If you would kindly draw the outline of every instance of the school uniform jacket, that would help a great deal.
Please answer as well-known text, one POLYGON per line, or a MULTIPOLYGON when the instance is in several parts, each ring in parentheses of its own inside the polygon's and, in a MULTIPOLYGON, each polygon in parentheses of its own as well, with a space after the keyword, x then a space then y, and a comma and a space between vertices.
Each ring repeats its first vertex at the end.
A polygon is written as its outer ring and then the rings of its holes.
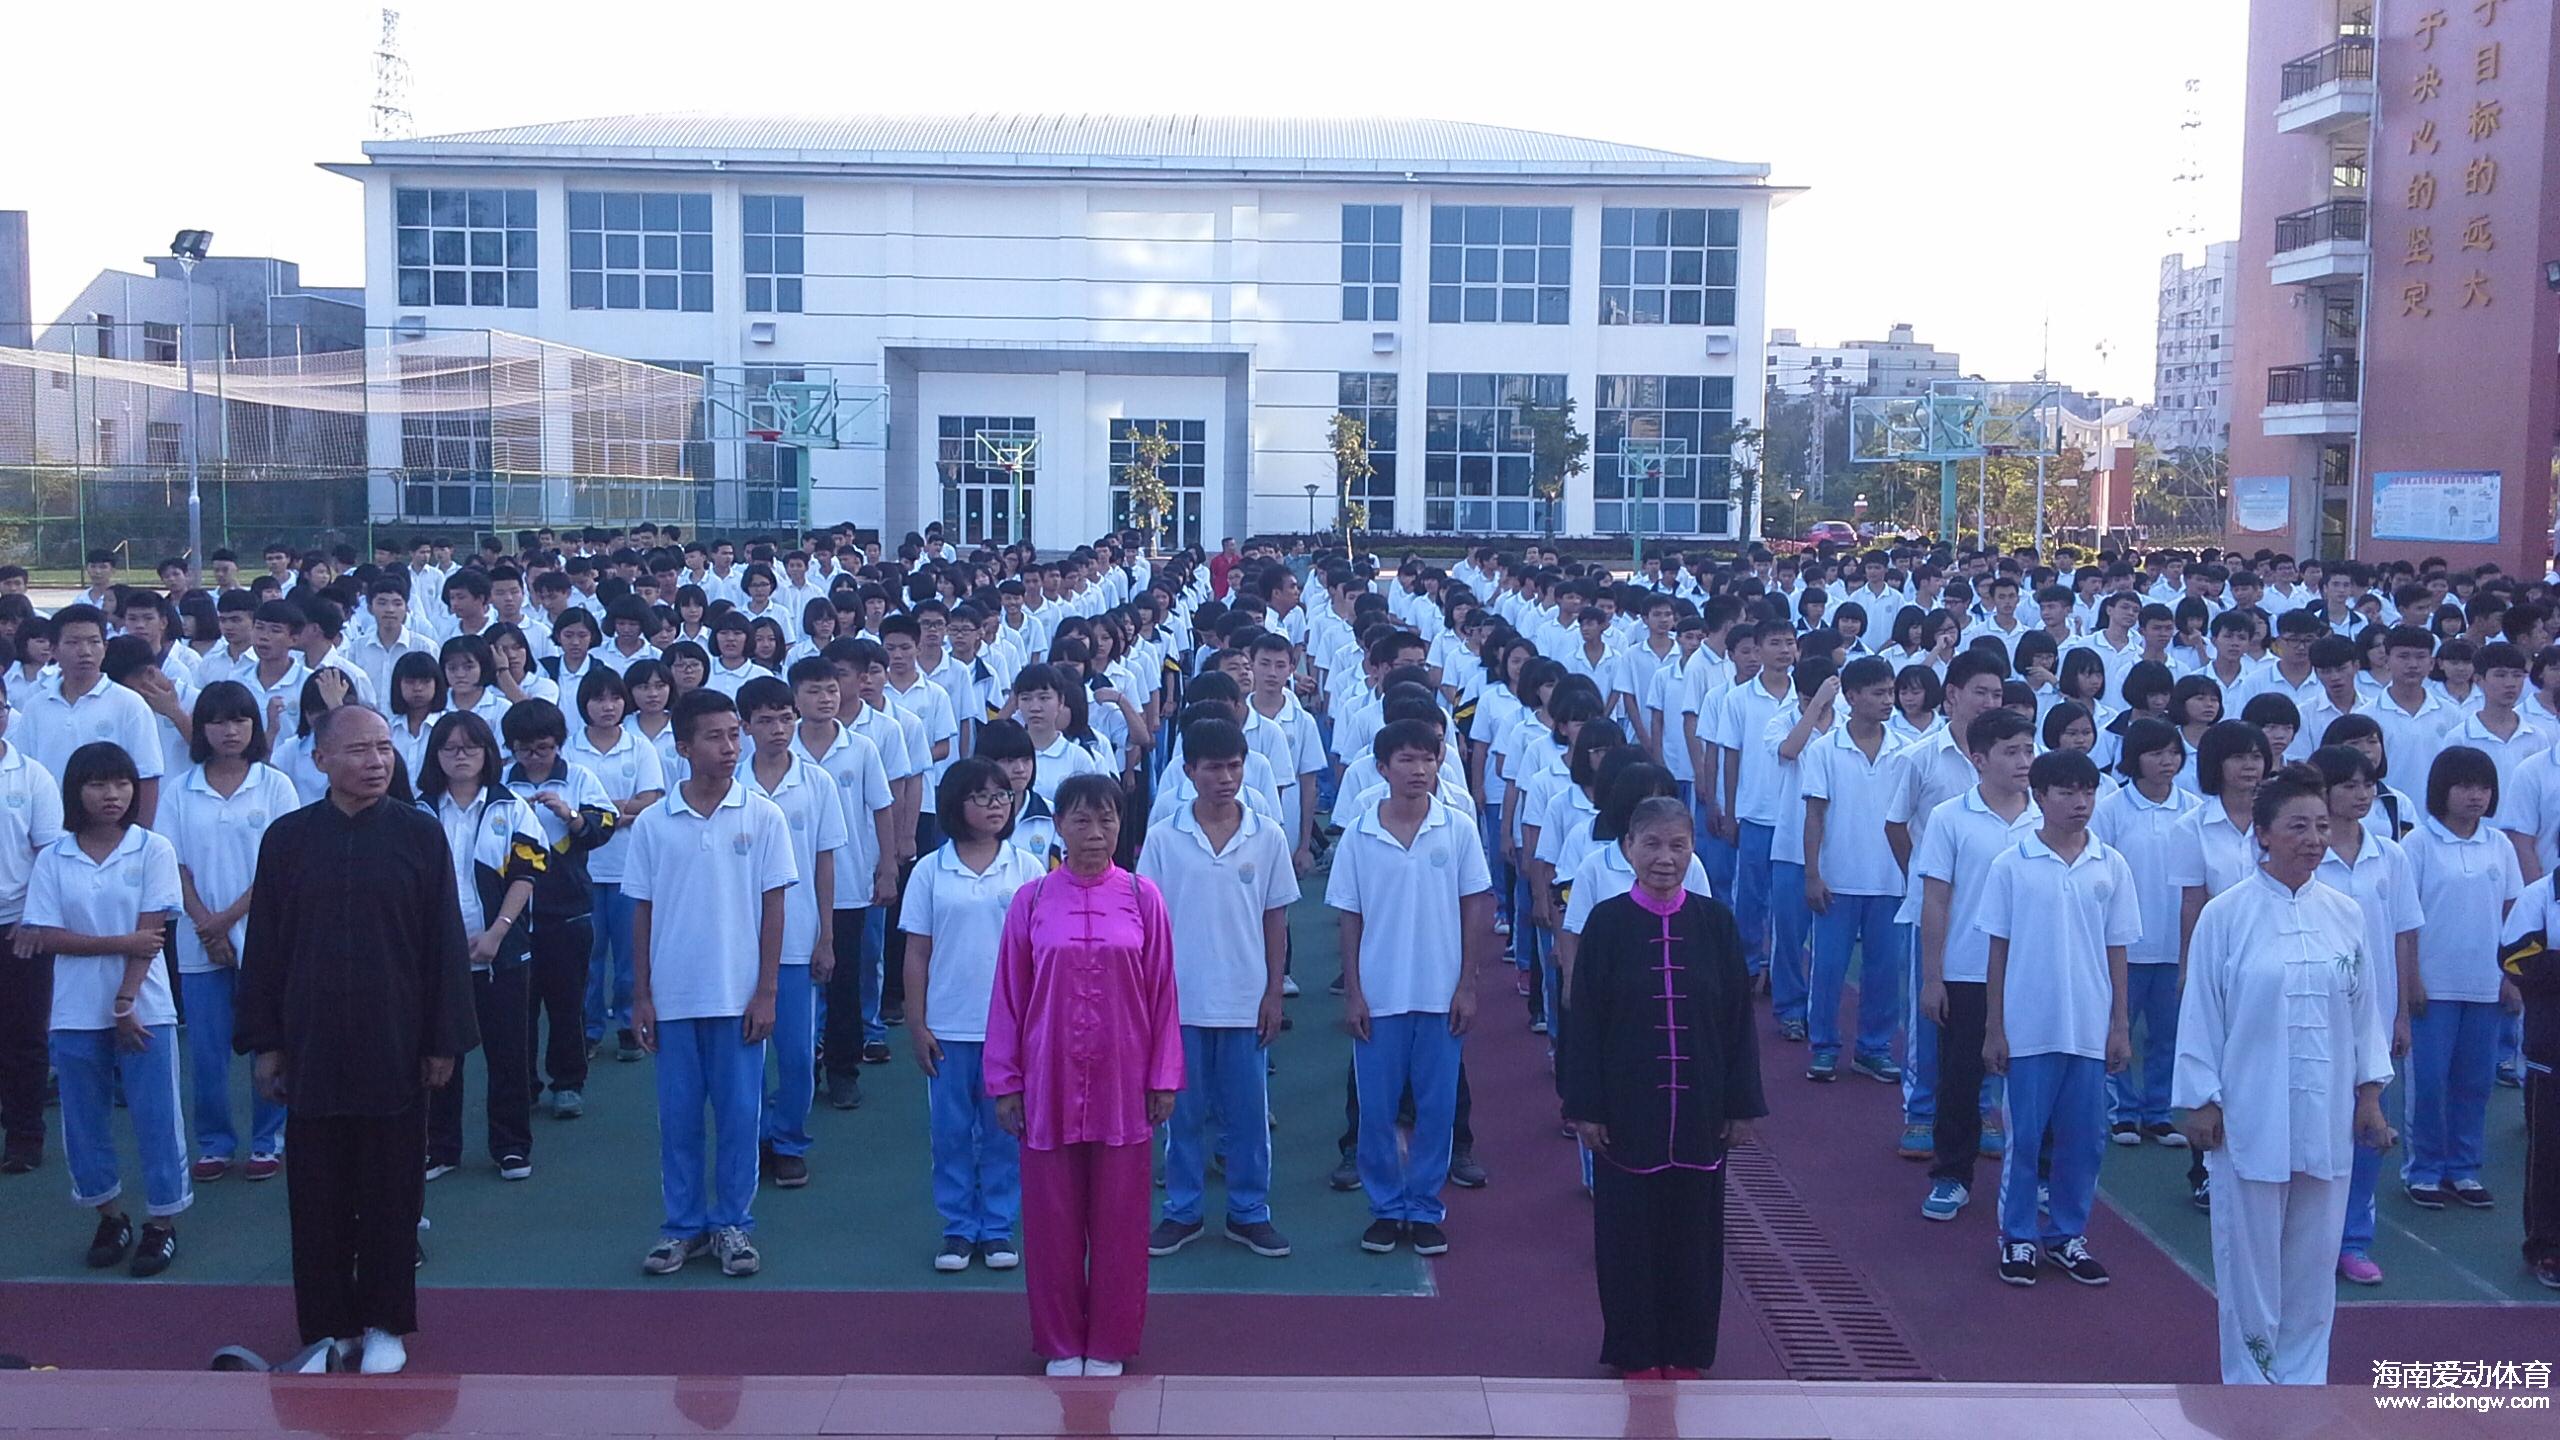
POLYGON ((567 923, 587 917, 592 911, 592 885, 585 856, 612 840, 623 819, 592 773, 564 759, 555 761, 556 779, 561 780, 585 825, 573 832, 528 797, 540 787, 525 778, 520 763, 507 766, 502 787, 527 808, 535 825, 548 837, 557 830, 539 867, 530 909, 535 923, 567 923))

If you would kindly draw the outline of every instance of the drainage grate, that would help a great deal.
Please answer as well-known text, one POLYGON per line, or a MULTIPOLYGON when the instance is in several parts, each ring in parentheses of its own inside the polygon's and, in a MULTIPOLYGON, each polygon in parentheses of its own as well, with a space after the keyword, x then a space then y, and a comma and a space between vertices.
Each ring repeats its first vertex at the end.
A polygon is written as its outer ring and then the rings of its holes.
POLYGON ((1839 1257, 1839 1247, 1817 1227, 1793 1187, 1763 1148, 1749 1147, 1730 1152, 1727 1159, 1727 1260, 1793 1381, 1930 1380, 1940 1378, 1924 1365, 1894 1317, 1858 1271, 1839 1257))

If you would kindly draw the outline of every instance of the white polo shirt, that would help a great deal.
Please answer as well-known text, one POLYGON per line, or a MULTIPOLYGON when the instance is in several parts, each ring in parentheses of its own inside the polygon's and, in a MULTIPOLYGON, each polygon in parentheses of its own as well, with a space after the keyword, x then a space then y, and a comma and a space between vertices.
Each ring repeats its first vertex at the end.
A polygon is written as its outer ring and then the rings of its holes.
MULTIPOLYGON (((189 767, 166 786, 158 804, 154 829, 171 839, 178 859, 204 907, 217 912, 233 903, 251 888, 263 832, 272 822, 304 803, 290 778, 269 764, 250 764, 243 781, 226 797, 209 782, 201 767, 189 767)), ((192 922, 177 925, 179 974, 216 970, 192 922)), ((227 932, 236 956, 245 953, 246 913, 227 932)))
POLYGON ((625 896, 650 903, 651 999, 661 1020, 742 1017, 754 992, 760 971, 760 930, 764 894, 776 889, 787 890, 800 878, 786 819, 778 806, 735 778, 708 815, 693 810, 678 787, 638 818, 623 883, 625 896))
POLYGON ((2197 843, 2193 816, 2206 802, 2186 789, 2173 785, 2165 801, 2154 803, 2130 783, 2099 798, 2089 823, 2091 833, 2124 856, 2133 874, 2143 933, 2128 949, 2128 963, 2174 964, 2179 961, 2182 874, 2200 873, 2191 847, 2197 843))
POLYGON ((2520 893, 2524 885, 2513 845, 2504 834, 2483 822, 2468 840, 2456 837, 2431 815, 2421 818, 2402 844, 2417 885, 2424 922, 2419 926, 2417 947, 2419 978, 2429 1000, 2495 1003, 2503 975, 2497 962, 2497 936, 2505 905, 2520 893))
POLYGON ((2385 691, 2373 697, 2366 711, 2381 726, 2388 771, 2404 785, 2415 784, 2422 790, 2438 751, 2446 744, 2445 732, 2462 724, 2467 717, 2458 705, 2431 690, 2425 690, 2415 713, 2404 708, 2385 691))
MULTIPOLYGON (((612 748, 598 751, 589 737, 589 727, 582 723, 571 724, 568 743, 560 750, 564 761, 595 776, 609 800, 616 804, 633 796, 669 788, 656 747, 627 727, 617 727, 612 748)), ((623 820, 607 843, 586 853, 589 878, 596 884, 619 884, 629 851, 630 820, 623 820)))
MULTIPOLYGON (((37 854, 28 886, 23 924, 96 936, 111 936, 158 928, 163 917, 183 909, 176 852, 167 838, 138 826, 130 826, 105 861, 93 861, 67 833, 37 854)), ((114 1001, 128 961, 121 955, 56 955, 53 962, 53 996, 48 1029, 86 1031, 114 1028, 114 1001)), ((144 1026, 173 1025, 177 1020, 164 953, 154 958, 136 997, 135 1015, 144 1026)))
POLYGON ((2321 859, 2314 878, 2356 901, 2363 922, 2368 965, 2364 973, 2374 979, 2379 1007, 2383 1014, 2396 1014, 2398 1005, 2397 940, 2401 934, 2421 930, 2425 917, 2414 873, 2404 848, 2392 840, 2365 833, 2352 867, 2333 849, 2321 859))
MULTIPOLYGON (((1781 805, 1773 753, 1763 754, 1758 742, 1770 718, 1795 699, 1791 686, 1782 685, 1780 694, 1772 695, 1756 675, 1751 681, 1734 685, 1720 699, 1715 733, 1717 743, 1726 750, 1741 752, 1735 799, 1736 819, 1764 825, 1774 825, 1781 805)), ((1707 728, 1703 710, 1699 727, 1703 735, 1707 728)))
MULTIPOLYGON (((888 737, 894 730, 897 746, 904 751, 906 775, 919 778, 918 814, 927 815, 936 813, 935 783, 937 776, 931 760, 931 748, 921 718, 894 703, 885 703, 881 708, 863 707, 861 717, 848 723, 858 732, 874 740, 882 751, 885 763, 890 763, 891 746, 888 737)), ((893 762, 889 772, 893 780, 902 776, 893 762)))
POLYGON ((17 745, 0 743, 0 925, 15 925, 22 914, 36 854, 64 836, 63 815, 58 779, 17 745))
POLYGON ((755 774, 751 755, 739 764, 738 779, 781 809, 788 827, 797 877, 786 894, 781 964, 808 965, 813 956, 819 918, 815 882, 820 856, 832 866, 834 853, 848 844, 841 796, 825 771, 794 753, 781 779, 769 790, 755 774))
POLYGON ((1286 908, 1300 897, 1291 840, 1275 821, 1246 808, 1223 850, 1214 849, 1197 821, 1195 804, 1184 804, 1162 825, 1152 827, 1137 859, 1136 874, 1154 882, 1169 902, 1179 1017, 1184 1026, 1250 1029, 1257 1021, 1268 977, 1262 922, 1267 911, 1286 908))
POLYGON ((1460 903, 1464 896, 1488 892, 1492 885, 1476 827, 1460 812, 1435 800, 1408 847, 1386 828, 1379 809, 1367 813, 1346 829, 1334 860, 1326 894, 1327 906, 1363 916, 1360 951, 1363 993, 1373 1017, 1413 1013, 1445 1014, 1460 977, 1464 954, 1460 903))
POLYGON ((2067 863, 2033 832, 2003 850, 1990 864, 1977 926, 1985 935, 2012 940, 2003 991, 2005 1031, 2012 1057, 2059 1053, 2103 1060, 2114 1002, 2107 946, 2129 946, 2141 937, 2141 916, 2125 857, 2091 835, 2077 858, 2067 863))
POLYGON ((1059 786, 1067 779, 1077 775, 1108 773, 1104 762, 1096 752, 1060 732, 1049 745, 1037 750, 1033 789, 1047 802, 1054 805, 1059 786))
MULTIPOLYGON (((2006 821, 1988 806, 1978 785, 1940 804, 1914 852, 1912 868, 1914 881, 1937 880, 1949 885, 1948 915, 1941 962, 1944 981, 1981 983, 1988 978, 1988 936, 1978 928, 1990 864, 1999 854, 2041 826, 2043 816, 2031 797, 2017 821, 2006 821)), ((1917 905, 1906 905, 1911 924, 1918 924, 1917 905)), ((1913 884, 1915 897, 1925 886, 1913 884)))
POLYGON ((84 745, 100 741, 116 742, 129 754, 141 779, 154 779, 164 772, 164 752, 156 717, 139 695, 99 674, 88 691, 75 700, 64 697, 59 674, 17 701, 22 718, 12 727, 10 738, 51 774, 60 778, 71 755, 84 745))
POLYGON ((864 909, 870 905, 880 852, 876 814, 892 805, 887 773, 876 747, 869 739, 839 722, 836 739, 824 755, 814 756, 806 749, 795 726, 793 744, 795 754, 818 765, 836 784, 847 839, 835 852, 835 903, 838 910, 864 909))
MULTIPOLYGON (((2438 738, 2438 752, 2458 745, 2477 749, 2489 756, 2498 776, 2499 805, 2486 817, 2491 824, 2506 828, 2502 822, 2511 805, 2519 805, 2517 775, 2524 762, 2550 749, 2556 737, 2553 728, 2521 707, 2516 713, 2516 727, 2512 736, 2502 738, 2481 721, 2479 710, 2463 710, 2459 704, 2439 695, 2435 698, 2454 708, 2458 718, 2438 738)), ((2386 754, 2392 753, 2386 738, 2386 754)))
POLYGON ((984 872, 970 870, 949 843, 919 860, 909 877, 900 912, 901 929, 932 940, 925 1017, 933 1035, 942 1040, 983 1043, 1005 916, 1017 890, 1047 873, 1043 859, 1024 848, 1010 842, 999 846, 984 872))
POLYGON ((2197 806, 2180 821, 2180 837, 2168 848, 2179 886, 2202 886, 2208 900, 2223 894, 2258 868, 2258 850, 2254 831, 2234 825, 2219 797, 2201 797, 2197 806))
MULTIPOLYGON (((1780 747, 1802 717, 1803 697, 1796 697, 1769 718, 1756 745, 1773 772, 1779 806, 1772 830, 1770 861, 1802 867, 1804 863, 1804 794, 1800 780, 1802 753, 1794 760, 1786 758, 1780 747)), ((1827 731, 1818 730, 1808 737, 1806 749, 1823 739, 1827 731)))
POLYGON ((1906 877, 1884 837, 1883 823, 1897 795, 1908 785, 1903 744, 1887 729, 1882 729, 1871 759, 1852 737, 1845 720, 1807 743, 1799 761, 1799 782, 1806 799, 1828 801, 1820 864, 1822 882, 1834 893, 1859 896, 1902 896, 1906 877))
POLYGON ((913 686, 901 691, 893 681, 884 686, 884 697, 920 727, 925 744, 922 753, 925 770, 923 813, 934 812, 933 791, 941 777, 961 754, 958 719, 946 690, 921 674, 913 686), (942 760, 931 759, 933 745, 947 742, 950 748, 942 760))

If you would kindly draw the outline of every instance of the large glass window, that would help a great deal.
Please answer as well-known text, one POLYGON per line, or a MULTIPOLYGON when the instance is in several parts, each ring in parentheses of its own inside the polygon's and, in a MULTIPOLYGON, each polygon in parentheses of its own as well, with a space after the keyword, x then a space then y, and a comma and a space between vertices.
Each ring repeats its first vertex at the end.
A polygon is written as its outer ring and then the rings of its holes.
POLYGON ((746 309, 751 312, 801 313, 802 309, 805 247, 803 198, 795 195, 773 196, 748 195, 743 197, 743 237, 746 309))
POLYGON ((1029 539, 1037 465, 1037 450, 1019 472, 1020 509, 1015 504, 1017 475, 1004 469, 979 441, 980 434, 1007 436, 1037 442, 1037 419, 1025 416, 945 415, 938 418, 937 463, 942 482, 942 517, 945 529, 962 546, 990 540, 1000 545, 1029 539))
POLYGON ((1109 426, 1109 461, 1111 481, 1112 526, 1116 531, 1134 526, 1128 490, 1122 479, 1123 468, 1135 461, 1138 438, 1160 432, 1175 448, 1161 463, 1157 473, 1171 496, 1171 513, 1159 519, 1158 544, 1170 548, 1211 543, 1203 540, 1207 470, 1204 420, 1113 419, 1109 426))
POLYGON ((1353 486, 1349 498, 1367 506, 1368 529, 1379 532, 1396 532, 1397 438, 1397 404, 1398 376, 1393 372, 1352 372, 1338 375, 1338 411, 1364 424, 1372 475, 1353 486))
POLYGON ((1724 376, 1601 375, 1593 418, 1592 466, 1596 530, 1621 533, 1640 526, 1645 533, 1729 539, 1736 534, 1739 511, 1732 492, 1728 433, 1733 427, 1733 379, 1724 376), (1622 455, 1628 441, 1662 442, 1660 474, 1631 487, 1622 455), (1641 488, 1641 500, 1630 496, 1630 488, 1641 488))
POLYGON ((1400 315, 1401 207, 1393 205, 1347 204, 1341 207, 1341 264, 1342 298, 1341 319, 1357 321, 1396 321, 1400 315))
POLYGON ((1560 374, 1433 373, 1427 380, 1425 502, 1424 528, 1431 532, 1530 532, 1538 527, 1532 486, 1531 433, 1519 414, 1523 402, 1552 409, 1564 404, 1567 378, 1560 374))
POLYGON ((1570 207, 1435 205, 1431 210, 1429 319, 1434 323, 1509 323, 1561 325, 1569 323, 1572 214, 1570 207))
POLYGON ((1666 324, 1730 326, 1736 323, 1740 214, 1736 209, 1607 207, 1602 212, 1600 317, 1603 324, 1666 324))
POLYGON ((536 193, 530 189, 401 189, 395 191, 398 304, 530 308, 537 304, 536 193))
POLYGON ((568 194, 571 308, 706 312, 712 309, 711 196, 697 193, 572 191, 568 194))

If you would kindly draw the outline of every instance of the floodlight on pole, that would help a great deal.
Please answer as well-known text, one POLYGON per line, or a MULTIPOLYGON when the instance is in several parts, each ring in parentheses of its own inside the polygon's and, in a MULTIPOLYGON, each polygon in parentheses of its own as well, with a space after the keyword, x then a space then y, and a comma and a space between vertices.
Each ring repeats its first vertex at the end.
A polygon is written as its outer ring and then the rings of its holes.
POLYGON ((198 410, 194 379, 192 332, 194 325, 192 281, 194 266, 208 257, 213 236, 208 229, 181 229, 175 233, 168 249, 182 269, 185 316, 179 328, 179 343, 187 396, 186 455, 188 481, 188 561, 191 574, 201 574, 204 555, 199 467, 198 410))

